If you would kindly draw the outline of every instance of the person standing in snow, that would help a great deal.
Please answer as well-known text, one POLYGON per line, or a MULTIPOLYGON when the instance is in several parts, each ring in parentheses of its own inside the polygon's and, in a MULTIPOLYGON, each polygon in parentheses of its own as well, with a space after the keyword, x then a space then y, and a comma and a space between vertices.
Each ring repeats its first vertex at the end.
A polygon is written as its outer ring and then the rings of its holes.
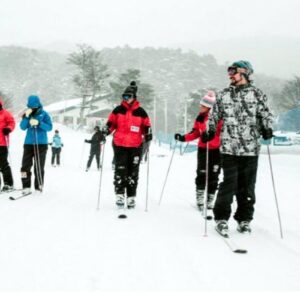
POLYGON ((2 172, 4 184, 1 192, 8 192, 13 190, 13 178, 11 169, 8 160, 9 134, 14 130, 15 126, 15 122, 14 118, 11 113, 7 110, 3 108, 4 103, 2 97, 0 97, 0 171, 2 172))
POLYGON ((52 150, 52 154, 51 163, 55 168, 55 158, 56 160, 56 165, 59 166, 60 166, 60 155, 63 145, 60 135, 58 130, 55 130, 55 133, 52 140, 52 143, 50 143, 52 150))
POLYGON ((124 207, 126 195, 127 197, 127 208, 134 208, 136 203, 135 200, 138 183, 139 169, 142 151, 142 144, 143 138, 149 143, 152 139, 151 123, 147 113, 140 105, 139 101, 137 99, 137 91, 138 87, 133 80, 122 95, 122 101, 120 105, 115 108, 109 116, 106 126, 105 134, 114 133, 113 140, 113 145, 115 161, 115 167, 114 182, 116 198, 116 203, 118 207, 124 207))
POLYGON ((86 139, 85 140, 86 143, 90 143, 91 145, 90 151, 90 155, 87 163, 86 172, 90 169, 91 164, 94 157, 96 158, 97 165, 97 169, 100 170, 100 160, 101 150, 101 146, 105 141, 105 137, 101 131, 100 130, 99 126, 95 126, 94 131, 95 131, 91 139, 90 140, 86 139))
POLYGON ((200 100, 200 112, 195 120, 193 128, 191 132, 183 135, 176 133, 174 137, 176 141, 185 142, 189 142, 199 138, 198 144, 197 163, 197 175, 195 180, 196 186, 196 201, 198 208, 202 211, 204 207, 204 193, 206 182, 206 162, 207 146, 208 148, 208 184, 207 191, 208 195, 207 202, 207 209, 212 209, 215 195, 218 185, 218 178, 220 171, 220 133, 222 125, 222 120, 218 121, 215 137, 207 144, 202 142, 200 136, 201 138, 202 133, 206 131, 206 124, 208 120, 209 113, 216 100, 215 93, 212 91, 208 91, 206 95, 200 100))
POLYGON ((216 223, 216 229, 220 234, 228 236, 228 223, 231 213, 231 205, 235 194, 237 202, 237 210, 235 211, 234 218, 238 223, 237 230, 242 233, 246 232, 251 233, 250 222, 253 220, 255 199, 255 187, 261 136, 266 140, 272 138, 273 134, 272 128, 273 120, 273 116, 269 108, 267 96, 261 90, 254 86, 251 77, 253 70, 252 65, 247 61, 241 60, 233 63, 228 69, 228 74, 231 84, 217 95, 217 99, 212 114, 209 118, 209 130, 202 135, 202 141, 207 142, 213 139, 216 133, 219 120, 223 120, 223 125, 221 133, 221 164, 223 171, 223 180, 220 184, 219 190, 213 210, 216 223))
POLYGON ((31 192, 31 169, 34 161, 34 176, 35 174, 34 184, 35 190, 42 191, 44 184, 44 169, 48 144, 47 132, 52 130, 52 122, 48 113, 44 110, 42 105, 38 96, 34 95, 28 96, 27 109, 24 114, 20 123, 20 128, 27 131, 24 144, 24 148, 22 161, 21 174, 22 184, 24 193, 28 193, 31 192))

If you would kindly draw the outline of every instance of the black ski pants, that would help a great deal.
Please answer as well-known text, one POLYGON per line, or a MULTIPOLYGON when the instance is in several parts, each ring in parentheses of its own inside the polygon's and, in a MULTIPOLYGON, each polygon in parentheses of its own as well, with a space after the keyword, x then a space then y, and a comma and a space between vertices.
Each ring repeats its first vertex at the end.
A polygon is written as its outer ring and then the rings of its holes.
MULTIPOLYGON (((218 186, 218 177, 220 173, 220 153, 219 149, 213 149, 208 151, 208 192, 209 194, 213 194, 215 193, 218 186)), ((200 148, 199 146, 198 150, 197 159, 197 172, 196 170, 197 175, 195 181, 197 190, 203 190, 205 189, 206 179, 206 148, 200 148)))
POLYGON ((8 158, 8 150, 7 146, 0 146, 0 171, 2 172, 4 184, 5 185, 13 186, 13 179, 11 169, 9 165, 8 158))
POLYGON ((127 194, 127 197, 132 197, 136 196, 136 192, 138 184, 139 172, 140 161, 142 152, 142 147, 122 147, 114 145, 113 147, 114 151, 115 163, 115 172, 114 176, 115 194, 127 194))
POLYGON ((236 195, 237 203, 237 209, 233 218, 239 222, 244 221, 250 221, 253 219, 255 199, 255 187, 258 163, 258 156, 236 156, 223 154, 221 157, 221 166, 223 170, 223 180, 220 184, 218 195, 213 209, 215 220, 229 220, 231 213, 231 205, 233 201, 233 196, 236 195))
POLYGON ((95 156, 97 164, 97 166, 98 170, 100 166, 100 157, 101 151, 98 150, 96 151, 91 150, 90 153, 90 154, 87 164, 87 168, 90 168, 92 162, 95 156))
POLYGON ((32 176, 31 169, 34 162, 34 176, 35 174, 34 186, 36 190, 41 190, 44 184, 44 169, 48 145, 44 144, 34 145, 25 144, 24 147, 22 162, 21 173, 22 182, 23 188, 31 188, 31 174, 32 176))
POLYGON ((59 165, 60 165, 60 158, 61 148, 52 147, 52 153, 51 164, 54 165, 56 159, 56 164, 59 165))

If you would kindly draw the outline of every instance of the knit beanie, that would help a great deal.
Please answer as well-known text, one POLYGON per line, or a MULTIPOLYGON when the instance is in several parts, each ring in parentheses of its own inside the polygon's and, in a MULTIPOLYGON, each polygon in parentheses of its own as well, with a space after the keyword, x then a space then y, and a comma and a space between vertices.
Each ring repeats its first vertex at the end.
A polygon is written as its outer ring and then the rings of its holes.
POLYGON ((131 81, 130 85, 125 89, 123 95, 126 94, 134 95, 133 96, 135 99, 136 97, 136 96, 138 88, 135 81, 131 81))
POLYGON ((200 101, 200 105, 202 105, 206 107, 211 108, 213 107, 216 101, 216 96, 214 91, 208 91, 200 101))

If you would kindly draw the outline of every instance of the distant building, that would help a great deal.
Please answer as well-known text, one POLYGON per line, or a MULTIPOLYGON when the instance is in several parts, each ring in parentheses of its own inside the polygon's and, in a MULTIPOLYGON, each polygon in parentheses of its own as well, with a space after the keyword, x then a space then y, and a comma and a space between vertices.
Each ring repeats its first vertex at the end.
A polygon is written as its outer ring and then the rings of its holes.
MULTIPOLYGON (((80 124, 80 111, 82 100, 82 98, 72 99, 64 100, 45 106, 45 110, 51 115, 53 122, 60 123, 73 128, 78 128, 80 124)), ((90 97, 86 99, 86 104, 84 110, 84 126, 88 127, 92 127, 96 125, 100 125, 104 123, 112 109, 112 104, 108 103, 108 102, 105 96, 103 96, 96 100, 91 103, 90 97)))

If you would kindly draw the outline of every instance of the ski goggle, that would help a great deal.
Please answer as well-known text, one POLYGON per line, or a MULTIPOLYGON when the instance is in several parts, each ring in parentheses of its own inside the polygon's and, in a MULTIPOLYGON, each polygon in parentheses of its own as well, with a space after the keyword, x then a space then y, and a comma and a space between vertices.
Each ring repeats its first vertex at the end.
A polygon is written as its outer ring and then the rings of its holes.
POLYGON ((123 94, 122 97, 123 100, 127 101, 133 98, 133 95, 131 94, 123 94))
POLYGON ((227 72, 229 76, 232 76, 238 73, 237 68, 235 67, 228 67, 227 72))

